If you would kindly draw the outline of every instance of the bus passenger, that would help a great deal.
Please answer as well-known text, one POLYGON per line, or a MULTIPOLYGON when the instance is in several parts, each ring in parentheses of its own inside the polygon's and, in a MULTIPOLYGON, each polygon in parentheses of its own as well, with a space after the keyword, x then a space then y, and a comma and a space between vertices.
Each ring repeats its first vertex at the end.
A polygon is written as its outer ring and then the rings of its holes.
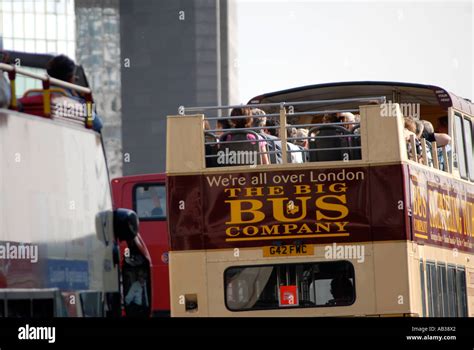
MULTIPOLYGON (((296 144, 295 144, 293 140, 289 140, 291 141, 287 141, 287 147, 288 151, 290 151, 288 154, 288 161, 292 163, 303 163, 304 161, 304 155, 303 153, 304 149, 296 144)), ((287 138, 293 138, 297 137, 297 129, 288 125, 289 126, 290 126, 287 130, 287 138)))
POLYGON ((419 161, 422 161, 421 157, 422 153, 421 143, 420 142, 416 136, 416 124, 415 120, 411 117, 404 117, 404 136, 407 143, 408 152, 410 155, 412 151, 411 149, 411 145, 410 140, 412 135, 415 136, 416 150, 415 149, 416 154, 412 156, 418 156, 415 158, 419 161))
MULTIPOLYGON (((422 119, 424 125, 423 138, 430 142, 436 142, 438 147, 438 161, 440 170, 445 170, 445 162, 443 154, 443 147, 445 147, 448 155, 452 154, 451 153, 451 149, 449 144, 452 138, 446 133, 435 133, 434 128, 431 122, 422 119)), ((447 116, 446 118, 446 127, 442 126, 441 129, 447 131, 447 116)))
POLYGON ((254 129, 261 139, 266 140, 268 151, 277 153, 269 153, 268 156, 270 163, 275 164, 282 164, 281 147, 281 141, 275 136, 271 134, 264 132, 268 129, 261 129, 263 127, 267 126, 267 122, 270 120, 266 117, 266 113, 262 110, 254 107, 251 111, 253 117, 253 126, 260 129, 254 129))
MULTIPOLYGON (((425 126, 424 125, 423 121, 419 120, 415 120, 416 126, 416 135, 417 139, 420 143, 421 144, 421 140, 424 139, 423 135, 425 126)), ((431 143, 427 142, 426 145, 427 165, 432 166, 433 162, 431 149, 431 143)))
POLYGON ((146 281, 146 276, 144 271, 139 270, 137 274, 137 279, 130 287, 126 295, 125 300, 127 316, 132 317, 146 317, 148 312, 149 301, 147 288, 146 281))
MULTIPOLYGON (((231 112, 231 117, 244 116, 245 118, 234 119, 230 119, 231 128, 240 129, 251 129, 253 121, 250 109, 248 108, 234 108, 231 112)), ((259 142, 260 164, 269 164, 268 154, 263 152, 266 152, 266 142, 259 142)), ((247 133, 247 140, 253 141, 257 141, 256 137, 251 133, 247 133)), ((221 141, 232 141, 232 134, 228 134, 225 140, 221 141)))
POLYGON ((333 296, 333 299, 328 301, 326 305, 347 305, 351 303, 353 299, 353 286, 351 281, 348 277, 340 277, 334 278, 331 282, 331 287, 330 291, 333 296))
POLYGON ((298 140, 295 140, 294 143, 299 146, 305 149, 309 148, 308 147, 308 139, 301 139, 303 138, 307 138, 308 136, 308 129, 302 128, 298 128, 296 131, 296 135, 295 135, 298 140))
POLYGON ((417 139, 421 139, 424 128, 424 126, 423 122, 419 120, 415 120, 415 132, 417 139))
POLYGON ((223 131, 218 131, 216 132, 216 136, 219 137, 225 132, 225 129, 230 129, 231 127, 229 120, 230 119, 222 118, 217 120, 217 125, 216 129, 219 129, 223 131))
POLYGON ((309 152, 305 151, 308 149, 308 138, 307 140, 309 130, 304 128, 299 128, 298 130, 297 128, 296 136, 299 140, 295 140, 295 144, 304 150, 302 153, 303 158, 303 162, 305 162, 309 161, 309 152), (307 139, 302 139, 302 138, 306 138, 307 139))
POLYGON ((435 133, 432 123, 426 120, 422 120, 422 121, 424 125, 423 136, 427 141, 432 142, 436 141, 437 145, 441 147, 441 146, 445 146, 449 144, 451 140, 451 137, 446 133, 435 133))
POLYGON ((351 124, 343 124, 342 126, 346 128, 348 130, 352 132, 355 126, 355 122, 356 122, 354 114, 349 112, 345 112, 341 113, 338 113, 339 122, 346 123, 353 123, 351 124))
POLYGON ((332 113, 328 114, 325 114, 323 117, 322 122, 325 123, 337 123, 339 122, 339 118, 337 114, 338 113, 332 113))
MULTIPOLYGON (((51 59, 47 64, 47 72, 50 77, 70 83, 74 84, 76 79, 75 74, 76 67, 74 61, 65 55, 59 55, 51 59)), ((62 89, 66 92, 67 96, 82 104, 86 103, 85 99, 76 92, 70 89, 62 89)), ((100 117, 93 110, 93 129, 98 132, 102 129, 103 123, 100 117)))
POLYGON ((264 131, 267 135, 271 135, 277 138, 278 138, 278 128, 274 128, 272 127, 278 126, 274 120, 269 118, 267 118, 265 126, 270 127, 272 128, 264 129, 264 131))
POLYGON ((163 210, 161 206, 161 201, 159 196, 157 192, 153 189, 151 189, 151 196, 154 207, 151 212, 151 216, 154 217, 163 217, 163 210))

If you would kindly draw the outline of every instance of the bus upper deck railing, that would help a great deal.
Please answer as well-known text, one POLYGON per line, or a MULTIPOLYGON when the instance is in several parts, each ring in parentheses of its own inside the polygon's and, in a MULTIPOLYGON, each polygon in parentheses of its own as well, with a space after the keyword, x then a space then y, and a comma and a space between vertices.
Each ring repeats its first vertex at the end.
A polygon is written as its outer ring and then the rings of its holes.
MULTIPOLYGON (((167 159, 173 158, 169 169, 192 169, 247 165, 281 164, 315 162, 351 162, 355 165, 369 162, 412 161, 437 169, 449 172, 452 167, 445 147, 441 148, 424 140, 417 140, 421 152, 414 154, 410 152, 410 138, 405 143, 402 109, 398 105, 393 119, 382 112, 386 96, 360 98, 349 98, 329 100, 286 102, 223 106, 179 107, 176 122, 169 120, 172 130, 169 135, 185 135, 188 122, 179 122, 180 117, 193 117, 189 120, 193 125, 191 133, 196 133, 199 126, 204 139, 194 139, 192 148, 182 152, 177 156, 175 151, 169 153, 167 159), (199 147, 205 165, 195 164, 191 155, 196 153, 199 147), (239 109, 224 116, 220 116, 222 110, 239 109), (180 163, 178 159, 188 160, 180 163), (204 121, 199 124, 198 120, 204 121)), ((170 144, 176 144, 172 139, 170 144)))
POLYGON ((327 115, 342 115, 346 113, 360 113, 359 108, 328 109, 318 110, 313 107, 312 110, 294 112, 293 107, 314 106, 332 104, 360 103, 364 104, 373 103, 380 104, 385 102, 385 96, 380 97, 351 98, 328 100, 307 101, 221 106, 185 107, 181 106, 178 110, 180 115, 184 115, 188 112, 209 111, 235 109, 242 111, 246 109, 252 110, 259 109, 259 113, 248 115, 234 115, 227 117, 204 115, 204 123, 224 121, 232 125, 237 120, 249 118, 260 121, 246 127, 209 128, 204 127, 205 137, 205 149, 206 167, 213 167, 235 165, 277 164, 300 163, 311 161, 345 161, 361 159, 361 150, 360 133, 351 131, 359 130, 360 122, 355 120, 348 122, 316 122, 300 121, 296 123, 288 124, 287 118, 298 119, 316 118, 327 115), (254 154, 253 160, 256 164, 248 164, 249 157, 245 158, 244 163, 231 161, 221 156, 233 153, 245 154, 245 152, 254 154), (279 113, 264 113, 260 108, 279 108, 279 113), (303 135, 294 135, 295 128, 302 130, 303 135), (264 125, 266 120, 272 120, 275 125, 264 125))
POLYGON ((429 167, 451 173, 452 171, 450 152, 446 146, 438 146, 436 141, 430 142, 424 139, 417 140, 416 135, 410 135, 410 139, 407 143, 407 157, 411 160, 429 167))
POLYGON ((37 93, 42 94, 42 100, 43 116, 47 117, 51 117, 53 113, 51 105, 51 95, 56 92, 57 88, 68 89, 84 95, 85 102, 84 115, 79 117, 77 116, 66 114, 54 116, 65 118, 74 122, 84 124, 88 128, 92 128, 93 122, 93 116, 92 109, 93 99, 91 89, 54 78, 50 77, 47 75, 35 73, 22 68, 15 65, 11 65, 0 63, 0 71, 6 71, 9 77, 10 83, 11 98, 10 103, 10 109, 17 110, 18 108, 18 101, 16 95, 16 84, 15 80, 17 74, 21 75, 42 81, 43 89, 37 93))

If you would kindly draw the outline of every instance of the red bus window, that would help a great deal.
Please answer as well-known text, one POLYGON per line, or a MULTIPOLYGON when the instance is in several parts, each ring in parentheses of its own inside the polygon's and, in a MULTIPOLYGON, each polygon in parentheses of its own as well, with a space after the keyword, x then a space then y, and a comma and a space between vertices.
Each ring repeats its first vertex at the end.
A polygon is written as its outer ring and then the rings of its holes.
POLYGON ((134 187, 134 209, 141 220, 166 220, 166 190, 164 184, 141 184, 134 187))

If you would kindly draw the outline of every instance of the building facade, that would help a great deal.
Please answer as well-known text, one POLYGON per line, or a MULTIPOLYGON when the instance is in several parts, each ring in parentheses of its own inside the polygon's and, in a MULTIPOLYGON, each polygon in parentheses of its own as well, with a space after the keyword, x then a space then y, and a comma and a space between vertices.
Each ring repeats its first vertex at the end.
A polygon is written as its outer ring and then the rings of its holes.
POLYGON ((125 175, 159 172, 165 171, 166 141, 166 115, 177 114, 179 106, 213 105, 238 101, 235 67, 231 57, 235 50, 235 12, 233 11, 234 1, 206 0, 162 0, 158 1, 137 0, 120 2, 121 30, 122 82, 122 136, 124 160, 123 171, 125 175))

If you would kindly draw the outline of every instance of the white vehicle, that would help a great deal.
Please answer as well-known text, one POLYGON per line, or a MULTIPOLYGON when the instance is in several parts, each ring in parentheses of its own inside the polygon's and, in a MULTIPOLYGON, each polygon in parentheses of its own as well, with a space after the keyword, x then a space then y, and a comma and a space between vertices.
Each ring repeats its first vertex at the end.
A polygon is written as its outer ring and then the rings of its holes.
MULTIPOLYGON (((0 69, 43 81, 43 90, 35 90, 32 99, 12 99, 10 109, 0 109, 0 317, 107 316, 121 316, 119 240, 126 241, 132 254, 148 256, 138 234, 138 219, 133 211, 125 209, 113 210, 107 165, 100 133, 91 129, 91 115, 59 115, 57 105, 71 104, 76 107, 80 102, 62 96, 60 89, 69 89, 91 97, 91 89, 67 83, 6 64, 0 64, 0 69), (42 115, 35 114, 37 101, 41 102, 42 115), (24 101, 23 112, 11 110, 18 106, 24 101)), ((15 83, 10 72, 10 83, 15 97, 15 83)), ((32 96, 30 91, 23 96, 32 96)))

